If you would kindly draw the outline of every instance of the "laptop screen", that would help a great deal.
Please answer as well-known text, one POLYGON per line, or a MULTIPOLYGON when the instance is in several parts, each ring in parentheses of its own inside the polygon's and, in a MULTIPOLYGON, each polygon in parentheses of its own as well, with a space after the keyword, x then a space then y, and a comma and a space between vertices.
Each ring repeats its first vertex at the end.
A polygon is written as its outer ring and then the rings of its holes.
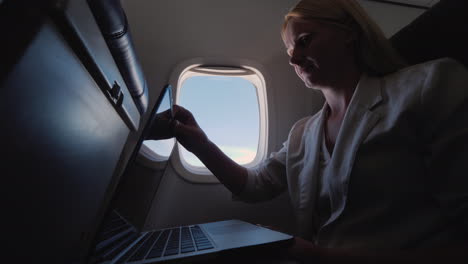
MULTIPOLYGON (((166 85, 161 92, 155 105, 152 111, 152 115, 149 122, 146 125, 131 157, 129 161, 129 164, 133 163, 139 154, 142 155, 152 155, 154 159, 158 162, 168 161, 174 145, 174 139, 152 140, 148 140, 152 134, 159 134, 157 130, 158 128, 162 128, 166 125, 168 116, 165 116, 166 111, 170 111, 170 115, 172 118, 172 108, 173 104, 172 87, 171 85, 166 85)), ((167 164, 161 167, 165 168, 167 164)))
POLYGON ((170 85, 166 85, 161 92, 151 113, 151 116, 144 128, 141 136, 136 144, 115 192, 104 215, 105 215, 97 231, 90 249, 89 256, 94 263, 97 258, 105 257, 106 258, 111 257, 118 252, 111 252, 108 250, 114 244, 123 241, 130 241, 139 235, 139 231, 135 224, 131 218, 137 218, 137 214, 147 213, 142 206, 144 198, 137 193, 136 195, 128 191, 128 185, 135 185, 135 178, 140 175, 135 175, 136 162, 139 155, 147 156, 150 155, 152 160, 158 164, 158 170, 154 175, 155 180, 151 183, 157 188, 167 166, 172 149, 175 141, 174 139, 156 140, 146 140, 153 134, 158 134, 157 128, 164 128, 172 116, 172 89, 170 85))

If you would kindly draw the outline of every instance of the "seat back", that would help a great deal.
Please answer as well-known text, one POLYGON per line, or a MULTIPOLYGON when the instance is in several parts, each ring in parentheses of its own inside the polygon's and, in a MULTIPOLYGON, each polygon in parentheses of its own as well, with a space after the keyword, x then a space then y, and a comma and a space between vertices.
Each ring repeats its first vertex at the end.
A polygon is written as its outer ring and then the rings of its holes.
POLYGON ((468 67, 468 1, 464 0, 442 0, 435 5, 411 23, 398 32, 390 39, 393 45, 406 60, 410 64, 415 64, 434 59, 445 57, 450 57, 458 61, 468 67))
MULTIPOLYGON (((0 149, 2 182, 0 189, 2 214, 3 240, 7 242, 3 249, 5 259, 12 259, 20 263, 83 263, 89 253, 96 231, 102 220, 135 145, 128 141, 133 134, 137 137, 141 114, 145 110, 144 102, 137 108, 134 98, 127 87, 122 68, 117 64, 108 42, 104 39, 87 2, 80 0, 7 0, 0 3, 0 26, 3 36, 0 54, 2 59, 0 75, 0 149)), ((127 71, 139 76, 140 87, 145 87, 141 69, 133 63, 127 71)), ((127 54, 134 54, 130 46, 125 46, 127 54)), ((145 97, 143 91, 138 93, 140 99, 145 97)))

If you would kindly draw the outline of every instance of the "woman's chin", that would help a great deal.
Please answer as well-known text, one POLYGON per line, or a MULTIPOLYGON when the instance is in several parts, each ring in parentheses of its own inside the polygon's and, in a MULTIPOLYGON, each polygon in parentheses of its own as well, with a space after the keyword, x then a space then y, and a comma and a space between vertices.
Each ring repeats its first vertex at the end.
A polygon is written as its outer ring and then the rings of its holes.
POLYGON ((317 91, 322 91, 321 87, 317 85, 306 85, 307 88, 317 91))
POLYGON ((313 80, 305 79, 307 80, 303 80, 306 87, 309 88, 316 90, 321 90, 319 89, 319 85, 317 85, 313 80))

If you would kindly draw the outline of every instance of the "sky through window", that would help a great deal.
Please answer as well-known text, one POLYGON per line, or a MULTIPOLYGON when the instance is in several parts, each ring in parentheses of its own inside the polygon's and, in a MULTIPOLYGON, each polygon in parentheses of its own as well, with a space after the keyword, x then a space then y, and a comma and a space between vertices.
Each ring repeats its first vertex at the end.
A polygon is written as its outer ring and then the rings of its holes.
MULTIPOLYGON (((199 125, 205 132, 211 141, 213 141, 222 151, 239 164, 247 164, 253 161, 256 156, 259 142, 259 110, 257 93, 256 88, 251 82, 241 77, 221 76, 211 76, 201 75, 188 78, 183 82, 179 92, 178 104, 186 108, 192 112, 199 125)), ((189 165, 197 167, 205 167, 192 153, 186 151, 182 146, 181 151, 181 158, 185 160, 189 165)))

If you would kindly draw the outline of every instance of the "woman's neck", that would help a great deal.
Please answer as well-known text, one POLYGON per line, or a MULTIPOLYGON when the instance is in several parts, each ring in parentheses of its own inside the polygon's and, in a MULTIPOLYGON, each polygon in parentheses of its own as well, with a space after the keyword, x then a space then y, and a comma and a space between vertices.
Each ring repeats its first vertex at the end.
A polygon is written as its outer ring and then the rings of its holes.
POLYGON ((356 71, 354 72, 350 73, 345 77, 335 83, 331 86, 325 87, 321 89, 329 107, 330 111, 328 117, 332 119, 337 118, 343 117, 347 109, 361 76, 361 71, 356 71))

